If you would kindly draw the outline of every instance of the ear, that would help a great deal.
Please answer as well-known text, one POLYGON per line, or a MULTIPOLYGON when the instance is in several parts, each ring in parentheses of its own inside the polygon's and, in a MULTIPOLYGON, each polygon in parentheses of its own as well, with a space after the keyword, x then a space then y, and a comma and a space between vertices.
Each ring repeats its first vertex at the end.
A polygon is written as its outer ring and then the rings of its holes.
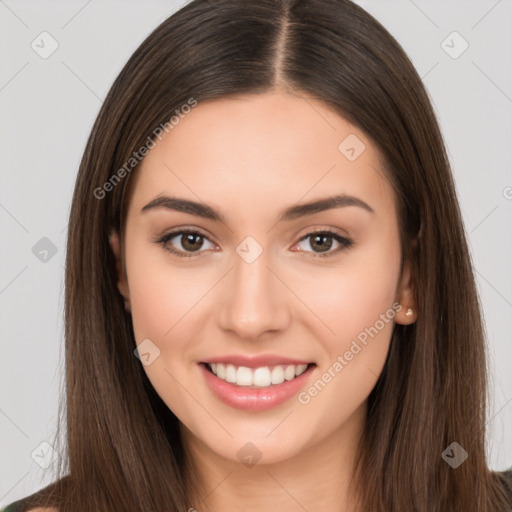
POLYGON ((408 325, 414 323, 417 318, 417 306, 414 300, 414 286, 410 260, 403 263, 404 265, 402 275, 397 289, 396 300, 403 307, 398 311, 396 312, 395 319, 396 323, 404 325, 408 325))
POLYGON ((128 284, 126 274, 124 271, 122 257, 120 248, 120 244, 119 235, 116 231, 112 231, 109 237, 109 243, 114 255, 116 262, 117 285, 119 291, 123 297, 125 301, 125 308, 130 312, 130 297, 128 284))

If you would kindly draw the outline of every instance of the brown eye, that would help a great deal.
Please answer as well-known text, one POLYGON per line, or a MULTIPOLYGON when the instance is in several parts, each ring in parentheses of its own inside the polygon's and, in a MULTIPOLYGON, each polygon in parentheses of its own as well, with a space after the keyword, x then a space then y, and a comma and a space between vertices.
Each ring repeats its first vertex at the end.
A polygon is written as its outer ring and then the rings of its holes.
POLYGON ((181 240, 182 247, 187 251, 196 251, 200 249, 203 244, 202 237, 197 234, 193 234, 189 233, 189 234, 178 235, 178 237, 182 237, 181 240))
POLYGON ((314 250, 310 251, 306 249, 302 248, 305 252, 313 252, 312 256, 330 256, 339 253, 340 251, 353 245, 353 241, 347 238, 341 236, 336 233, 329 231, 320 231, 316 232, 310 233, 301 239, 298 244, 304 243, 314 250), (333 246, 333 242, 338 244, 338 250, 330 251, 333 246))
POLYGON ((214 248, 215 246, 208 239, 208 238, 199 232, 188 230, 182 230, 165 234, 163 237, 156 241, 156 242, 161 244, 165 249, 172 253, 182 257, 190 257, 194 256, 194 253, 199 253, 204 251, 199 251, 207 240, 214 248))
POLYGON ((316 234, 310 236, 311 242, 310 242, 312 247, 315 248, 315 247, 319 248, 320 252, 326 252, 332 247, 333 243, 333 238, 328 236, 324 234, 316 234))

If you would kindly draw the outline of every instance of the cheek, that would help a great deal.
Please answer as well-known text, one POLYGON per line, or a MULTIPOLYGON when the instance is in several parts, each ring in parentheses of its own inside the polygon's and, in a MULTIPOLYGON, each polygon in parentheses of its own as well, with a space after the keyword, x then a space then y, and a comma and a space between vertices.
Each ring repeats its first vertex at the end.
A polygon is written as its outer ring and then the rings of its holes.
POLYGON ((324 354, 317 370, 317 377, 311 388, 305 390, 299 397, 300 404, 314 404, 315 410, 331 411, 325 419, 326 424, 333 425, 361 405, 373 388, 384 366, 394 325, 396 289, 400 270, 400 253, 398 240, 392 232, 385 236, 373 238, 374 242, 365 246, 363 250, 355 251, 342 260, 338 266, 308 276, 308 280, 303 283, 302 294, 308 297, 308 305, 322 320, 322 324, 316 322, 315 331, 323 346, 324 354), (333 416, 331 407, 332 403, 339 403, 344 405, 333 416))
POLYGON ((206 279, 198 279, 193 270, 182 269, 171 266, 162 248, 162 253, 139 247, 134 247, 127 264, 133 325, 137 342, 147 337, 163 343, 185 327, 193 325, 194 308, 208 290, 206 279))
POLYGON ((154 389, 171 410, 180 417, 181 421, 190 422, 194 412, 190 405, 190 398, 179 383, 187 382, 190 365, 189 351, 201 339, 197 332, 201 325, 194 317, 199 308, 194 308, 208 289, 200 289, 197 276, 194 280, 194 273, 171 267, 166 261, 165 254, 155 256, 154 251, 146 250, 140 247, 134 247, 127 261, 127 271, 130 289, 131 314, 136 344, 140 344, 143 340, 149 339, 159 350, 158 356, 154 356, 156 350, 151 344, 152 363, 144 366, 144 370, 154 389))
POLYGON ((377 328, 383 331, 383 337, 390 336, 392 329, 392 321, 385 322, 384 327, 380 321, 382 313, 394 317, 393 310, 389 311, 395 300, 395 294, 400 268, 400 252, 391 242, 388 246, 384 240, 367 245, 364 249, 348 253, 334 266, 327 268, 318 267, 307 273, 301 281, 298 294, 305 298, 305 302, 315 314, 315 318, 322 320, 323 326, 315 328, 320 334, 320 327, 323 333, 322 337, 329 347, 329 352, 342 349, 367 328, 378 322, 377 328))

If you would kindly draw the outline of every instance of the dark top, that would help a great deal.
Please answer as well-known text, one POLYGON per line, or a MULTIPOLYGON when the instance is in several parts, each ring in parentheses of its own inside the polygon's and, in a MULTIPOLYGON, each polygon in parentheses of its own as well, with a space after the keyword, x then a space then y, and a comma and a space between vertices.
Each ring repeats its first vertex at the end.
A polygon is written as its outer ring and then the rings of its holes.
MULTIPOLYGON (((48 486, 24 498, 11 503, 4 508, 0 512, 26 512, 30 510, 30 500, 34 497, 39 493, 43 492, 48 486)), ((507 470, 502 472, 495 473, 500 476, 502 480, 506 483, 507 487, 507 493, 510 499, 511 505, 510 511, 512 512, 512 467, 507 470)), ((31 508, 35 508, 33 504, 31 508)))

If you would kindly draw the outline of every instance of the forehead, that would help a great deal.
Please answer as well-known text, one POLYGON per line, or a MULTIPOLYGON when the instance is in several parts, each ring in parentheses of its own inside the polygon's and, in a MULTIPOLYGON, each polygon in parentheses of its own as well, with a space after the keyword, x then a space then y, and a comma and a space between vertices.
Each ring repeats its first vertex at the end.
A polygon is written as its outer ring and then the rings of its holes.
POLYGON ((170 194, 206 202, 223 210, 222 205, 235 205, 241 209, 248 206, 253 211, 259 208, 267 214, 275 207, 276 212, 289 204, 337 194, 354 195, 371 204, 376 211, 395 207, 393 192, 385 176, 379 152, 367 135, 342 117, 326 104, 307 95, 294 96, 281 91, 262 94, 227 97, 200 102, 180 118, 178 123, 151 149, 135 173, 132 202, 138 209, 157 195, 170 194))

